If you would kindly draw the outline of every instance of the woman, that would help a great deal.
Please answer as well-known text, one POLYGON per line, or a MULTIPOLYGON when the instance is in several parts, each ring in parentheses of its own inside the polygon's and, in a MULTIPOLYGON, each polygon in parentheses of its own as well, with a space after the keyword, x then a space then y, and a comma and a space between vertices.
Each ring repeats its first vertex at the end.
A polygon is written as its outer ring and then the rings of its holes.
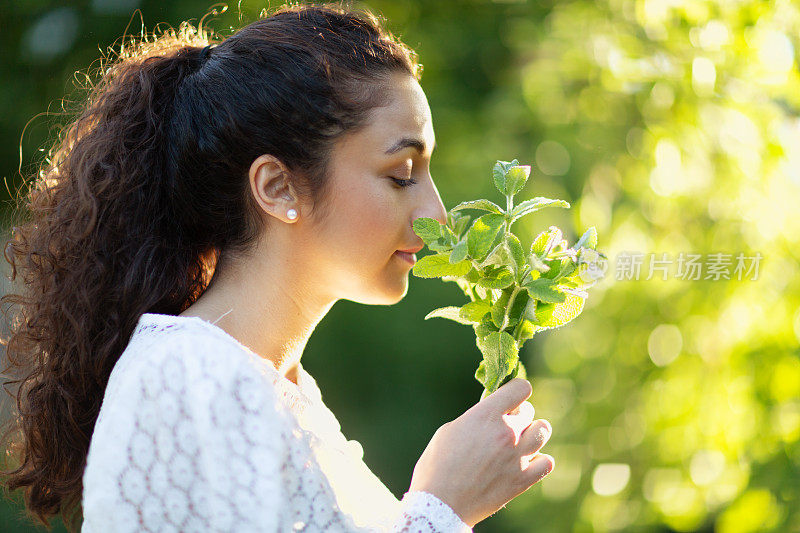
POLYGON ((538 452, 550 436, 549 423, 533 419, 529 382, 516 378, 437 431, 415 467, 409 490, 399 502, 363 463, 359 443, 347 440, 301 361, 302 350, 315 327, 338 299, 382 305, 397 303, 406 294, 409 270, 422 244, 410 225, 419 216, 445 221, 445 211, 428 169, 435 142, 428 103, 418 81, 422 70, 413 52, 382 28, 375 15, 338 6, 296 6, 280 9, 210 46, 206 34, 188 25, 132 47, 106 70, 77 120, 69 126, 27 199, 32 220, 15 228, 5 256, 25 282, 25 293, 3 297, 18 307, 7 352, 20 372, 19 417, 9 431, 22 437, 9 446, 19 462, 5 482, 10 490, 24 486, 27 508, 46 524, 48 516, 83 509, 83 531, 467 531, 550 472, 554 459, 538 452))

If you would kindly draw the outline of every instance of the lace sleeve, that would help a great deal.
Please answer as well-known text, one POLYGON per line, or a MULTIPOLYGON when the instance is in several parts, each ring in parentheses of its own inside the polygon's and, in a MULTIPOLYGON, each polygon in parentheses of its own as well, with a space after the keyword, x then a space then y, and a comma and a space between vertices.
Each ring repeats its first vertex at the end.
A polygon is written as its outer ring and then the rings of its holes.
POLYGON ((287 496, 283 489, 281 468, 288 452, 288 426, 275 406, 274 391, 256 374, 236 371, 243 363, 220 353, 185 355, 186 348, 162 349, 158 355, 136 353, 143 360, 125 366, 118 375, 96 428, 88 458, 85 479, 83 532, 160 531, 279 531, 279 512, 287 496))
POLYGON ((430 493, 419 491, 410 491, 405 494, 401 502, 402 513, 400 519, 392 531, 399 533, 413 532, 426 533, 469 533, 473 530, 460 519, 458 515, 446 504, 430 493))

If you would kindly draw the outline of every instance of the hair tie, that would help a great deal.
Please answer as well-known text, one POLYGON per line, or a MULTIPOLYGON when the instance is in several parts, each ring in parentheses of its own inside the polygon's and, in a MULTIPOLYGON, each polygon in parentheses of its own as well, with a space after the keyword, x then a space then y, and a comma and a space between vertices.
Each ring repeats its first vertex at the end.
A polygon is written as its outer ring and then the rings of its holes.
POLYGON ((200 59, 203 60, 207 59, 210 50, 212 46, 213 45, 207 45, 201 50, 200 55, 200 59))

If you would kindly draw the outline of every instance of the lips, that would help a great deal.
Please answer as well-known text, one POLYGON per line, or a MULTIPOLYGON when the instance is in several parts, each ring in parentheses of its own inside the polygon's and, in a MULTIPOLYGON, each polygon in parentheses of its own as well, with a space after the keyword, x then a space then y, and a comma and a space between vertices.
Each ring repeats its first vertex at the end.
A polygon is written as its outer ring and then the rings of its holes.
POLYGON ((401 249, 397 251, 403 252, 409 254, 414 254, 420 251, 424 246, 424 244, 422 245, 418 245, 418 246, 406 249, 401 249))
POLYGON ((394 252, 394 255, 402 259, 412 265, 416 263, 417 258, 414 254, 399 250, 394 252))
POLYGON ((420 251, 424 247, 424 243, 415 246, 404 249, 395 250, 394 255, 401 259, 412 266, 417 262, 417 258, 415 253, 420 251))

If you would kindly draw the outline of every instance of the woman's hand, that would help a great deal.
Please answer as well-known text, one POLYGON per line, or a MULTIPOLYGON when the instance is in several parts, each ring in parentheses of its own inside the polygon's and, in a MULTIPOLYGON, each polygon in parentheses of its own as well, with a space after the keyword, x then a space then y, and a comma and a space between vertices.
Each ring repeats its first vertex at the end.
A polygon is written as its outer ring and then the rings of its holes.
POLYGON ((549 455, 537 453, 551 436, 550 423, 542 419, 534 421, 534 408, 526 399, 532 394, 532 387, 527 380, 515 378, 476 404, 456 419, 441 426, 436 432, 415 466, 410 489, 430 493, 449 505, 470 528, 494 513, 549 473, 554 468, 554 459, 549 455))

